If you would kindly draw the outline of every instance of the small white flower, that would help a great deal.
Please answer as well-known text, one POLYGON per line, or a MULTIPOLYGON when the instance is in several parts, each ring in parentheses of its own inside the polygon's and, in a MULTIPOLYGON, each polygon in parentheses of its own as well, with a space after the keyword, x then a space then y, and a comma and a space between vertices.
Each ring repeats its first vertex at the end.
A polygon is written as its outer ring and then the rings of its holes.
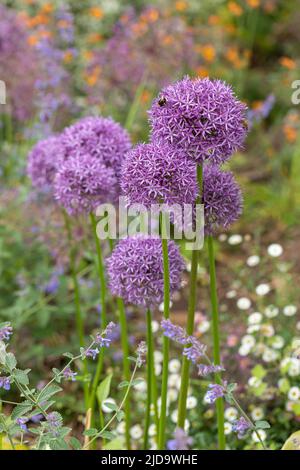
POLYGON ((253 267, 257 266, 260 262, 260 257, 256 255, 253 255, 249 257, 248 258, 246 262, 249 267, 253 267))
MULTIPOLYGON (((159 306, 159 310, 160 312, 164 312, 164 302, 162 302, 159 306)), ((171 300, 169 306, 170 308, 170 310, 173 304, 171 300)), ((158 330, 159 328, 159 323, 158 325, 158 330)))
POLYGON ((249 314, 248 320, 248 324, 250 325, 257 324, 261 322, 263 317, 261 313, 259 312, 255 312, 250 315, 249 314))
POLYGON ((121 421, 117 426, 117 428, 116 429, 118 434, 125 434, 126 425, 124 421, 121 421))
POLYGON ((229 435, 232 431, 232 424, 229 422, 225 422, 224 425, 224 431, 225 435, 229 435))
POLYGON ((106 413, 112 413, 115 411, 113 410, 106 405, 109 404, 113 404, 115 405, 116 403, 114 399, 112 398, 108 398, 103 402, 101 407, 103 412, 106 413))
POLYGON ((261 440, 264 441, 265 441, 266 437, 266 432, 262 429, 261 429, 257 430, 258 431, 252 433, 252 440, 257 443, 260 442, 259 437, 258 439, 257 432, 259 435, 261 440))
POLYGON ((250 387, 257 388, 262 384, 262 380, 256 377, 252 376, 251 376, 248 381, 248 384, 250 387))
POLYGON ((226 293, 226 298, 231 299, 236 297, 237 293, 237 291, 235 290, 231 290, 226 293))
POLYGON ((270 337, 274 336, 275 332, 273 325, 269 324, 262 324, 261 327, 261 331, 264 337, 270 337))
POLYGON ((148 432, 149 432, 149 436, 152 437, 156 435, 156 426, 155 424, 151 424, 149 427, 148 432))
POLYGON ((241 297, 243 298, 239 298, 237 302, 237 307, 241 310, 246 310, 250 308, 251 307, 251 303, 250 299, 246 298, 247 297, 241 297))
POLYGON ((264 412, 262 408, 258 407, 257 407, 253 409, 251 413, 251 416, 254 421, 262 420, 264 416, 264 412))
POLYGON ((157 363, 161 363, 163 360, 163 353, 162 355, 161 351, 154 351, 154 362, 157 363))
POLYGON ((197 328, 197 329, 200 333, 204 333, 208 331, 210 327, 210 322, 207 320, 202 320, 199 324, 197 328))
POLYGON ((145 380, 141 380, 141 381, 136 384, 135 384, 133 388, 137 391, 142 393, 146 391, 147 389, 147 384, 145 380))
POLYGON ((275 361, 278 357, 278 353, 272 349, 266 348, 263 354, 262 359, 266 362, 271 362, 275 361))
POLYGON ((224 234, 220 234, 218 238, 219 240, 219 241, 223 242, 227 240, 227 235, 223 233, 224 234))
POLYGON ((173 423, 177 423, 178 413, 177 409, 176 409, 172 412, 171 416, 171 420, 173 423))
POLYGON ((154 371, 156 376, 159 376, 161 374, 162 370, 162 368, 161 364, 157 363, 154 366, 154 371))
POLYGON ((187 400, 186 405, 187 409, 192 409, 196 407, 197 406, 197 402, 198 402, 196 397, 192 396, 188 396, 190 397, 187 397, 187 400))
POLYGON ((291 387, 288 393, 288 396, 289 400, 293 401, 297 401, 300 397, 300 391, 299 387, 295 386, 294 386, 292 387, 291 387))
POLYGON ((168 394, 167 397, 169 402, 173 402, 177 400, 178 396, 178 391, 176 389, 172 388, 168 390, 168 394))
POLYGON ((283 312, 284 315, 290 317, 288 316, 293 316, 295 315, 297 311, 297 307, 294 305, 288 305, 284 307, 283 312))
POLYGON ((268 283, 262 283, 257 286, 255 290, 257 295, 259 296, 263 296, 269 293, 271 289, 268 283))
POLYGON ((159 330, 160 326, 158 322, 156 320, 152 320, 151 324, 152 326, 152 332, 155 333, 159 330))
POLYGON ((285 342, 283 337, 278 335, 272 338, 272 347, 275 349, 280 349, 284 346, 285 342))
POLYGON ((168 379, 168 383, 169 387, 174 387, 178 389, 180 386, 180 382, 181 380, 180 375, 176 374, 170 374, 168 379))
POLYGON ((265 310, 265 314, 268 318, 272 318, 277 316, 279 314, 279 310, 276 306, 272 305, 268 305, 265 310))
POLYGON ((250 334, 254 333, 260 330, 261 326, 260 324, 253 324, 255 325, 250 325, 247 329, 247 333, 250 334))
POLYGON ((240 347, 238 351, 239 355, 244 356, 246 356, 250 353, 251 349, 252 348, 247 345, 243 345, 241 346, 240 347))
POLYGON ((229 421, 232 422, 236 420, 238 416, 238 412, 236 408, 232 407, 228 407, 225 411, 224 414, 225 418, 229 421))
POLYGON ((276 243, 269 245, 267 250, 269 255, 273 257, 279 257, 283 253, 283 249, 281 245, 276 243))
POLYGON ((246 336, 242 337, 241 342, 243 346, 248 346, 246 347, 252 348, 255 344, 255 338, 251 335, 244 335, 246 336))
POLYGON ((292 349, 296 349, 300 348, 300 338, 298 337, 294 337, 292 340, 292 341, 291 345, 292 349))
POLYGON ((231 245, 237 245, 241 243, 242 243, 243 239, 243 237, 239 234, 235 234, 231 235, 228 239, 228 243, 231 245))
POLYGON ((142 428, 139 424, 135 424, 130 430, 130 435, 132 438, 133 439, 137 440, 141 438, 143 436, 143 432, 142 428))
POLYGON ((181 365, 180 361, 177 359, 171 359, 169 362, 168 369, 170 373, 178 373, 180 371, 181 365))

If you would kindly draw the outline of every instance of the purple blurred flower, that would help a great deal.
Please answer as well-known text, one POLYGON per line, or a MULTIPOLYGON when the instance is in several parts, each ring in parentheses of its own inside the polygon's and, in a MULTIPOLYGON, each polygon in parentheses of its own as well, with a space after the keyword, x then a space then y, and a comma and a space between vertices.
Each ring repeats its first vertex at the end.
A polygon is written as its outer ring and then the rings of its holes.
POLYGON ((8 324, 2 324, 2 326, 0 328, 0 341, 5 341, 3 340, 9 341, 11 336, 13 333, 13 329, 10 324, 11 323, 6 323, 8 324))
POLYGON ((271 94, 267 96, 267 97, 261 104, 258 108, 248 110, 247 115, 248 122, 249 124, 249 128, 250 128, 256 123, 258 123, 264 119, 267 118, 274 106, 276 100, 275 95, 271 94))
POLYGON ((193 441, 192 437, 187 436, 186 432, 182 429, 181 428, 177 428, 174 433, 174 439, 168 441, 167 444, 167 449, 170 450, 188 450, 191 445, 192 447, 193 441))
POLYGON ((180 344, 185 346, 183 349, 183 355, 187 357, 189 360, 195 364, 197 364, 198 360, 202 358, 205 354, 206 350, 206 345, 202 344, 198 339, 193 336, 187 334, 185 330, 181 327, 175 325, 169 320, 161 320, 161 326, 164 331, 163 334, 167 337, 180 344))
POLYGON ((84 351, 84 356, 87 357, 91 357, 94 361, 95 359, 99 353, 99 349, 97 348, 89 348, 84 351))
POLYGON ((11 378, 7 377, 0 376, 0 388, 2 388, 7 391, 10 390, 10 379, 11 378))
POLYGON ((205 400, 209 403, 213 403, 219 398, 223 397, 225 393, 225 388, 223 385, 215 384, 210 384, 208 385, 209 389, 205 395, 205 400))
POLYGON ((20 426, 20 427, 23 432, 27 432, 28 430, 26 423, 30 420, 29 419, 25 417, 20 417, 16 419, 16 424, 20 426))
POLYGON ((97 345, 101 348, 104 347, 108 347, 110 346, 115 334, 115 330, 117 329, 117 325, 115 323, 111 322, 110 322, 102 333, 97 333, 95 341, 97 345))
POLYGON ((54 182, 54 196, 60 205, 64 207, 69 214, 74 215, 92 212, 99 204, 112 201, 115 196, 116 179, 113 170, 102 163, 101 160, 88 154, 85 154, 74 158, 70 158, 61 163, 56 175, 54 182))
POLYGON ((239 439, 243 438, 244 436, 247 432, 252 426, 249 420, 247 420, 243 417, 241 417, 233 423, 233 427, 232 428, 234 432, 237 432, 237 435, 239 439))
POLYGON ((224 371, 225 371, 224 367, 220 365, 216 365, 212 364, 208 365, 204 364, 200 364, 196 367, 198 368, 198 373, 200 376, 205 377, 213 373, 218 373, 224 371))
POLYGON ((67 380, 74 381, 76 381, 76 377, 77 373, 73 371, 72 371, 70 367, 66 367, 68 368, 64 369, 63 373, 63 377, 67 380))
POLYGON ((227 228, 238 219, 242 212, 242 195, 241 190, 236 181, 232 173, 228 171, 222 171, 217 165, 205 165, 203 175, 203 190, 202 203, 204 204, 205 230, 205 234, 214 234, 220 229, 225 229, 227 228))
MULTIPOLYGON (((120 240, 118 244, 114 249, 107 263, 109 279, 109 284, 113 294, 123 298, 126 303, 148 307, 157 305, 162 302, 164 294, 163 267, 161 240, 159 237, 150 237, 144 234, 140 234, 135 236, 120 240)), ((168 243, 170 282, 170 289, 171 293, 180 288, 181 275, 184 268, 184 263, 178 248, 171 239, 168 243)))
POLYGON ((201 79, 186 78, 164 88, 154 102, 149 113, 153 138, 162 140, 176 147, 183 148, 191 159, 199 164, 207 160, 211 163, 220 164, 229 159, 233 153, 242 147, 247 131, 247 127, 245 123, 245 116, 246 106, 237 99, 230 86, 219 80, 201 79))
POLYGON ((60 414, 56 412, 52 412, 48 414, 46 419, 49 429, 53 436, 58 436, 59 432, 60 431, 58 431, 62 424, 62 418, 60 414))
POLYGON ((131 204, 136 203, 144 204, 148 208, 155 203, 177 204, 194 203, 197 193, 196 172, 196 168, 194 163, 188 159, 183 151, 162 143, 153 142, 148 144, 139 144, 127 153, 122 169, 121 184, 122 189, 131 204))
POLYGON ((164 331, 164 335, 169 338, 180 344, 184 345, 188 344, 189 340, 189 337, 186 332, 182 327, 175 325, 169 320, 162 320, 161 322, 161 326, 164 331))

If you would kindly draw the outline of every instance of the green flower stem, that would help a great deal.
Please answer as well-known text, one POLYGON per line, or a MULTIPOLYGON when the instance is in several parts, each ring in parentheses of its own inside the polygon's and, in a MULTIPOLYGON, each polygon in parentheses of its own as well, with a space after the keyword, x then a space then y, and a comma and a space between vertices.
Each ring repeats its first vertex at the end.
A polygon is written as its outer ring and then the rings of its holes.
MULTIPOLYGON (((189 297, 187 321, 186 330, 188 335, 192 335, 194 331, 194 323, 196 304, 197 275, 197 269, 199 257, 199 250, 194 249, 192 253, 190 281, 190 293, 189 297)), ((186 404, 189 382, 190 361, 184 356, 182 359, 181 378, 181 382, 179 395, 178 412, 178 418, 177 423, 178 427, 184 429, 186 414, 186 404)), ((196 200, 196 204, 200 204, 202 199, 203 171, 202 166, 198 165, 197 167, 198 195, 196 200)))
MULTIPOLYGON (((212 320, 213 342, 213 356, 215 365, 221 365, 220 344, 219 319, 218 306, 217 290, 216 279, 215 259, 214 250, 214 243, 213 238, 210 234, 207 239, 208 241, 209 267, 210 273, 210 294, 211 298, 212 320)), ((216 402, 218 433, 219 449, 224 451, 225 447, 224 420, 224 402, 223 398, 218 398, 216 402)), ((221 384, 221 379, 220 374, 215 374, 215 379, 217 383, 221 384)))
POLYGON ((259 433, 255 425, 249 417, 244 411, 243 409, 236 398, 235 398, 233 394, 231 392, 230 397, 231 399, 234 404, 239 411, 242 416, 250 423, 251 427, 255 433, 264 450, 268 450, 267 449, 262 439, 261 438, 259 433))
MULTIPOLYGON (((91 213, 90 216, 95 241, 97 257, 97 267, 99 279, 100 287, 101 313, 101 327, 103 331, 107 325, 106 298, 106 284, 102 251, 100 242, 96 232, 96 226, 97 224, 96 219, 93 213, 91 213)), ((103 364, 103 360, 104 352, 102 347, 101 349, 98 358, 97 366, 93 381, 91 385, 91 388, 89 400, 89 408, 91 408, 91 419, 93 422, 94 416, 94 410, 96 393, 100 378, 102 370, 103 364)))
MULTIPOLYGON (((158 449, 164 450, 165 444, 165 439, 167 404, 168 380, 169 351, 169 339, 165 335, 163 338, 163 363, 162 376, 161 399, 161 408, 159 424, 159 430, 158 449)), ((160 219, 162 242, 163 265, 164 285, 164 311, 163 315, 164 319, 168 319, 170 312, 170 289, 169 270, 168 247, 168 240, 164 237, 165 219, 164 214, 160 213, 160 219)))
POLYGON ((144 450, 148 449, 149 428, 150 424, 150 415, 152 399, 152 395, 153 385, 152 387, 153 369, 154 365, 152 361, 153 361, 153 352, 152 347, 153 349, 152 334, 152 317, 150 309, 147 309, 146 315, 147 333, 147 392, 146 413, 145 418, 144 441, 144 450))
MULTIPOLYGON (((76 255, 73 244, 72 236, 70 219, 66 212, 63 212, 68 239, 69 244, 70 260, 70 265, 71 273, 73 284, 74 291, 75 309, 75 313, 77 334, 79 339, 80 347, 84 347, 85 342, 84 339, 84 326, 80 302, 80 295, 79 284, 77 276, 76 265, 76 255)), ((85 404, 88 405, 88 396, 89 392, 88 388, 88 384, 85 380, 85 378, 88 374, 87 362, 84 359, 83 361, 84 383, 83 381, 84 390, 85 404)))
MULTIPOLYGON (((129 356, 129 347, 127 327, 127 321, 123 299, 117 297, 117 304, 119 313, 119 317, 121 334, 121 340, 123 356, 123 375, 125 380, 129 382, 130 378, 130 363, 128 358, 129 356)), ((124 403, 125 421, 125 434, 126 440, 127 450, 131 450, 130 433, 130 427, 131 423, 130 412, 130 394, 129 392, 124 403)))

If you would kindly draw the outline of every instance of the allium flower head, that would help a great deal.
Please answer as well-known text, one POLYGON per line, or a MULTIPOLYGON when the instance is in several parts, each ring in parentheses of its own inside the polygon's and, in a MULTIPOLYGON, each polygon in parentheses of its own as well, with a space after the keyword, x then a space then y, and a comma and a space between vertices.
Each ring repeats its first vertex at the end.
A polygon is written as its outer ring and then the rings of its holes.
POLYGON ((122 169, 121 186, 130 203, 140 203, 150 208, 151 204, 158 203, 175 204, 192 203, 195 201, 197 193, 196 172, 195 164, 187 158, 184 151, 166 144, 154 142, 147 144, 140 144, 127 153, 122 169))
MULTIPOLYGON (((107 262, 110 285, 113 294, 123 298, 126 303, 131 303, 136 305, 148 307, 160 304, 163 300, 164 292, 163 267, 161 240, 159 237, 150 237, 144 234, 140 234, 120 240, 107 262)), ((173 241, 168 241, 169 266, 170 276, 170 287, 171 293, 180 287, 180 281, 182 272, 184 268, 184 263, 177 246, 173 241)))
POLYGON ((175 146, 183 148, 191 159, 198 163, 202 163, 207 159, 211 163, 220 164, 227 160, 236 151, 241 148, 247 132, 247 125, 245 119, 246 106, 237 99, 230 86, 219 80, 186 78, 164 88, 154 101, 150 113, 150 119, 153 137, 167 142, 175 146))
POLYGON ((241 190, 236 181, 232 173, 227 171, 222 171, 217 165, 207 165, 204 167, 203 182, 203 192, 202 201, 204 205, 205 229, 205 234, 213 234, 220 229, 225 229, 227 228, 238 219, 242 211, 242 195, 241 190))
POLYGON ((53 182, 57 169, 58 163, 62 155, 62 148, 59 136, 53 136, 40 141, 34 146, 29 154, 28 158, 27 171, 28 175, 31 179, 33 186, 42 190, 47 190, 52 187, 53 182))
POLYGON ((64 207, 69 214, 74 215, 81 213, 88 213, 94 210, 100 204, 106 202, 111 202, 115 197, 116 178, 113 169, 106 166, 97 158, 87 154, 69 159, 61 163, 56 175, 54 182, 54 196, 58 203, 64 207))
POLYGON ((71 157, 80 157, 88 155, 96 158, 105 166, 113 170, 116 177, 119 177, 121 167, 125 154, 131 147, 130 137, 125 129, 111 118, 95 117, 85 117, 64 130, 61 137, 61 141, 64 148, 64 158, 67 159, 71 157))

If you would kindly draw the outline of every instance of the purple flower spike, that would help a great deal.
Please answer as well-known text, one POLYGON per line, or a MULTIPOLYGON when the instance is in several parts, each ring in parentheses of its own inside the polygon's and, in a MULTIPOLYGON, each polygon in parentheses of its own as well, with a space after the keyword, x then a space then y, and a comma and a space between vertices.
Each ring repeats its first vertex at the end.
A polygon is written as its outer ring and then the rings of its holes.
POLYGON ((240 417, 239 419, 235 421, 232 428, 234 432, 237 432, 237 435, 239 439, 243 438, 244 436, 251 427, 252 427, 250 422, 243 417, 240 417))
POLYGON ((28 430, 26 423, 28 422, 28 418, 24 417, 20 417, 16 419, 16 424, 20 426, 20 427, 23 432, 27 432, 28 430))
POLYGON ((5 324, 1 327, 0 328, 0 341, 9 341, 10 337, 13 333, 13 329, 10 324, 5 324))
POLYGON ((99 353, 99 352, 98 348, 92 349, 93 348, 88 348, 84 353, 85 356, 88 357, 92 357, 93 360, 95 360, 95 359, 99 353))
POLYGON ((189 448, 193 443, 193 439, 187 435, 183 429, 179 428, 177 428, 174 433, 174 439, 168 441, 167 446, 168 450, 188 450, 189 448))
POLYGON ((130 204, 137 203, 143 204, 150 209, 152 204, 158 203, 175 204, 193 204, 197 195, 196 170, 195 164, 187 158, 185 152, 179 149, 160 143, 155 142, 147 144, 139 144, 127 153, 122 169, 121 186, 124 193, 127 197, 130 204))
POLYGON ((76 381, 76 376, 78 374, 73 371, 72 371, 70 367, 68 367, 63 371, 63 375, 66 380, 75 381, 76 381))
MULTIPOLYGON (((163 266, 161 240, 159 237, 150 237, 144 234, 140 234, 135 236, 120 240, 107 262, 110 288, 113 294, 123 298, 126 303, 148 307, 157 305, 162 302, 164 294, 163 266)), ((181 275, 184 268, 184 263, 177 246, 171 239, 168 243, 170 281, 170 291, 172 293, 180 287, 181 275)))
POLYGON ((202 376, 203 377, 205 377, 211 374, 220 372, 225 371, 224 367, 220 365, 215 365, 213 364, 209 365, 203 364, 199 364, 198 367, 198 374, 202 376))
POLYGON ((223 397, 225 392, 225 389, 223 385, 215 384, 209 384, 209 386, 208 386, 210 390, 207 391, 205 395, 205 399, 207 402, 212 404, 213 403, 219 398, 223 397))
POLYGON ((117 327, 113 322, 110 322, 102 333, 97 333, 95 341, 97 345, 101 348, 104 347, 108 348, 110 346, 115 334, 115 331, 117 327))
POLYGON ((0 388, 2 388, 7 391, 10 390, 10 378, 8 377, 0 377, 0 388))
POLYGON ((204 205, 205 232, 208 236, 214 234, 220 229, 226 229, 238 219, 242 212, 242 195, 241 190, 231 172, 222 171, 217 165, 207 165, 204 167, 203 178, 203 196, 202 201, 204 205))
POLYGON ((184 149, 189 157, 195 162, 200 164, 207 160, 211 163, 220 164, 229 159, 233 153, 242 147, 247 132, 246 115, 246 106, 237 99, 230 86, 219 80, 201 79, 193 79, 185 78, 163 89, 149 111, 153 138, 184 149))

